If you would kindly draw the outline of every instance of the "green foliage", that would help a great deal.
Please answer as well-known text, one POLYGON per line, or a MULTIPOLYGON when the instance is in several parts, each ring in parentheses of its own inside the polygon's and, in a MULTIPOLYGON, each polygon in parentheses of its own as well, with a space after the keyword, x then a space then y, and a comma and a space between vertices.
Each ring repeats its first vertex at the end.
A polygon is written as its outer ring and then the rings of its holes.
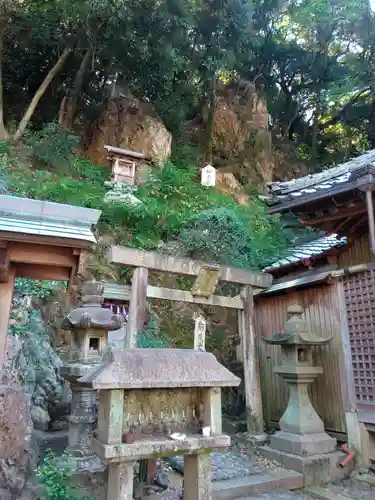
POLYGON ((77 488, 71 487, 71 476, 74 469, 73 459, 67 452, 58 457, 50 451, 45 458, 42 464, 37 468, 36 472, 39 483, 43 486, 43 490, 41 498, 45 500, 76 500, 80 499, 85 500, 90 500, 86 497, 82 497, 77 488))
POLYGON ((253 200, 250 207, 234 207, 209 209, 193 215, 186 221, 180 234, 179 241, 188 256, 196 259, 207 260, 237 267, 252 268, 263 267, 283 254, 290 238, 291 234, 283 228, 278 218, 268 216, 266 207, 262 204, 253 200))
POLYGON ((139 187, 135 195, 142 203, 138 204, 113 204, 104 202, 106 189, 104 185, 110 171, 106 168, 94 165, 89 159, 73 157, 63 176, 58 172, 43 170, 33 170, 20 166, 8 170, 8 188, 17 195, 98 209, 102 211, 99 230, 113 235, 116 243, 146 250, 157 250, 161 243, 178 242, 183 254, 238 266, 253 267, 261 266, 270 259, 278 257, 288 243, 290 235, 281 225, 278 218, 267 214, 267 208, 253 197, 247 207, 239 207, 231 197, 220 193, 213 188, 208 188, 200 184, 198 171, 192 168, 178 167, 167 161, 162 169, 155 168, 148 182, 139 187))
POLYGON ((54 293, 55 293, 58 288, 66 286, 64 282, 52 281, 43 281, 20 278, 16 278, 14 286, 14 296, 17 298, 28 295, 29 296, 34 296, 40 300, 44 301, 54 293))
POLYGON ((72 159, 74 153, 78 145, 79 141, 77 137, 67 130, 62 128, 55 122, 49 122, 41 130, 28 135, 28 143, 33 149, 34 157, 42 164, 52 168, 52 169, 63 168, 69 165, 72 159))
POLYGON ((59 394, 65 385, 64 379, 59 376, 58 367, 61 363, 51 344, 51 341, 45 326, 42 320, 40 310, 32 309, 28 314, 27 320, 25 324, 15 324, 10 332, 21 340, 21 347, 16 354, 13 361, 14 365, 17 370, 24 389, 28 394, 33 394, 36 388, 45 384, 49 384, 50 388, 50 394, 54 391, 59 394))
POLYGON ((145 328, 137 333, 137 347, 142 348, 164 348, 169 346, 168 340, 166 338, 162 333, 158 324, 155 318, 151 317, 148 323, 145 328))
POLYGON ((225 208, 215 208, 206 210, 192 216, 187 220, 181 233, 179 239, 181 245, 189 256, 195 259, 217 262, 223 264, 232 264, 238 267, 249 267, 250 261, 251 249, 249 245, 249 230, 247 222, 243 215, 237 210, 225 208))

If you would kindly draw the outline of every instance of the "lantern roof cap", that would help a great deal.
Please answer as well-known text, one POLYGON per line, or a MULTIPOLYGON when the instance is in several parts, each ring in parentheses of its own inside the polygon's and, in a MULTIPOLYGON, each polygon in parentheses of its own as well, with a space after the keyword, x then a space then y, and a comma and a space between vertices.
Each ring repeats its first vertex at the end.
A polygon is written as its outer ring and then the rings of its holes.
POLYGON ((307 321, 303 318, 304 310, 302 306, 295 304, 289 306, 287 310, 288 318, 284 326, 284 333, 276 333, 269 337, 263 337, 263 339, 266 343, 276 345, 306 345, 315 346, 328 344, 332 339, 332 337, 328 338, 324 338, 312 332, 307 321))
POLYGON ((82 289, 81 303, 79 307, 75 309, 65 317, 61 327, 66 330, 77 329, 87 329, 92 328, 110 331, 119 329, 123 325, 124 321, 121 315, 113 314, 111 310, 102 307, 104 286, 102 282, 88 281, 83 284, 82 289))

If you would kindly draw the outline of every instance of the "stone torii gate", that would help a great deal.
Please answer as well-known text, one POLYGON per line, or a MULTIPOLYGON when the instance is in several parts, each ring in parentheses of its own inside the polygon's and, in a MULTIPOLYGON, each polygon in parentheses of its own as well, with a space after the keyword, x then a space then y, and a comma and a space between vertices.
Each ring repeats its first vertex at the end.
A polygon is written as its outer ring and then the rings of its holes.
POLYGON ((135 347, 137 334, 144 326, 146 318, 146 299, 150 298, 230 308, 238 310, 238 327, 240 336, 244 371, 244 382, 246 401, 247 428, 249 433, 254 436, 263 434, 264 430, 261 392, 258 359, 256 352, 256 342, 254 328, 254 317, 253 292, 268 288, 272 282, 272 276, 264 273, 255 272, 244 269, 215 265, 189 259, 172 257, 154 252, 147 252, 131 248, 112 246, 109 252, 109 262, 133 268, 133 273, 128 321, 126 328, 125 346, 129 348, 135 347), (148 284, 148 276, 149 270, 184 276, 191 276, 196 278, 193 286, 190 291, 152 286, 148 284), (223 296, 214 294, 219 282, 237 284, 241 286, 241 294, 234 297, 223 296))

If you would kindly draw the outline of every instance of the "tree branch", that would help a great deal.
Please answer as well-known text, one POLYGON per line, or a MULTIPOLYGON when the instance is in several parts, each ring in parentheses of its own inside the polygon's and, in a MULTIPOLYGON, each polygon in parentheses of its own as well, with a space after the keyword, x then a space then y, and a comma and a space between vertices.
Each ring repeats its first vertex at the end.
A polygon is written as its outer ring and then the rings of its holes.
POLYGON ((348 108, 357 102, 362 95, 370 90, 369 86, 362 89, 350 99, 344 105, 331 119, 324 123, 320 124, 319 128, 324 129, 339 122, 343 120, 346 112, 348 108))

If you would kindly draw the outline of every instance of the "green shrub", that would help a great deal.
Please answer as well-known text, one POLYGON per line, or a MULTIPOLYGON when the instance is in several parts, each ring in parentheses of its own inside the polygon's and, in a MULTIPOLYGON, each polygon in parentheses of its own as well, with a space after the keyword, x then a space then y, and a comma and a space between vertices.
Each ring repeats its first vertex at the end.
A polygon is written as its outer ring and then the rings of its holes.
POLYGON ((66 129, 60 127, 58 123, 54 122, 49 122, 41 130, 28 135, 27 140, 28 144, 32 146, 34 156, 41 164, 52 167, 53 169, 65 167, 69 164, 75 151, 78 146, 79 142, 78 138, 66 129))
POLYGON ((77 489, 71 486, 70 481, 74 466, 72 457, 66 453, 60 456, 56 456, 51 451, 45 458, 41 466, 38 467, 36 472, 38 480, 43 487, 41 498, 47 500, 76 500, 81 497, 78 492, 77 489))
POLYGON ((148 323, 143 330, 137 332, 137 348, 165 348, 169 346, 168 340, 161 331, 154 317, 151 317, 148 323))
POLYGON ((284 254, 292 234, 283 228, 279 218, 269 216, 263 203, 254 199, 245 207, 236 205, 205 210, 193 215, 185 221, 179 237, 179 242, 186 255, 195 259, 207 260, 226 265, 247 268, 262 268, 272 261, 284 254))
POLYGON ((188 256, 192 258, 201 260, 212 261, 222 264, 231 264, 238 267, 250 267, 250 257, 251 251, 248 225, 245 217, 241 216, 238 211, 231 208, 215 208, 206 210, 192 216, 187 220, 181 233, 179 239, 180 244, 188 256))

